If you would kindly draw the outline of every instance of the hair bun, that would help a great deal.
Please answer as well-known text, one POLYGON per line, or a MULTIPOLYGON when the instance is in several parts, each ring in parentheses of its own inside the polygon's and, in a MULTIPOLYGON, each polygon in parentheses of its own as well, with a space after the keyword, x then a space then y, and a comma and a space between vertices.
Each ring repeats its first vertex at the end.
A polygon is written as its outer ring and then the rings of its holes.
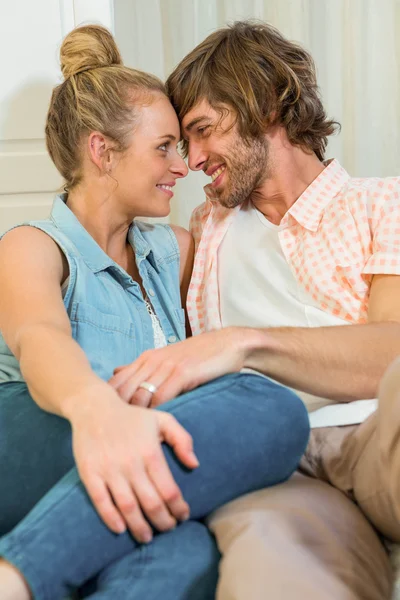
POLYGON ((92 69, 110 66, 116 64, 122 64, 122 59, 112 35, 106 28, 96 25, 89 25, 76 28, 69 33, 65 38, 61 46, 60 53, 60 60, 62 73, 65 79, 84 71, 92 69))

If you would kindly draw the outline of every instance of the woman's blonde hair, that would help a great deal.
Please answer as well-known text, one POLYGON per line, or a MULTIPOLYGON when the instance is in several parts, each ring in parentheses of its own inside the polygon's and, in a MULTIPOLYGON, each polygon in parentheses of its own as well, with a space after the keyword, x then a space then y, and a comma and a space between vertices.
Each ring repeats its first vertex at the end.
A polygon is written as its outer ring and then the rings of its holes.
POLYGON ((116 151, 123 152, 129 144, 133 128, 138 117, 137 105, 151 102, 154 93, 166 94, 164 84, 155 76, 123 66, 121 56, 111 33, 102 26, 89 25, 74 29, 65 37, 60 50, 60 61, 64 81, 53 90, 47 117, 45 132, 47 149, 55 165, 65 180, 67 191, 76 186, 82 180, 82 140, 92 131, 99 131, 111 141, 113 147, 116 151))
MULTIPOLYGON (((278 124, 283 126, 291 143, 313 151, 322 161, 329 136, 336 131, 338 123, 327 118, 319 95, 313 58, 300 46, 286 39, 277 29, 266 23, 254 21, 242 21, 218 30, 211 34, 182 60, 169 77, 166 84, 169 96, 180 120, 203 98, 223 116, 227 106, 233 109, 240 134, 244 139, 259 138, 271 125, 278 124)), ((183 141, 183 148, 187 153, 187 143, 183 141)))

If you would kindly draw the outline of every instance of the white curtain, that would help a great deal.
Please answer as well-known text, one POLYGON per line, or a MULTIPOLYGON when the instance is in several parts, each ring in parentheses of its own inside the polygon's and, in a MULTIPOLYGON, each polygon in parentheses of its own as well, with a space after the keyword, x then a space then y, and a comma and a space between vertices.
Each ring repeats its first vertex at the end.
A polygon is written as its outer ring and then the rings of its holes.
MULTIPOLYGON (((316 62, 322 96, 328 113, 342 124, 342 133, 331 139, 328 155, 337 157, 353 176, 383 176, 400 174, 400 0, 114 0, 115 33, 126 64, 152 72, 164 79, 182 57, 216 28, 238 19, 257 18, 270 22, 281 30, 286 36, 303 44, 312 54, 316 62)), ((207 179, 202 174, 192 173, 186 180, 179 182, 170 221, 186 226, 192 209, 203 200, 202 187, 207 179)))

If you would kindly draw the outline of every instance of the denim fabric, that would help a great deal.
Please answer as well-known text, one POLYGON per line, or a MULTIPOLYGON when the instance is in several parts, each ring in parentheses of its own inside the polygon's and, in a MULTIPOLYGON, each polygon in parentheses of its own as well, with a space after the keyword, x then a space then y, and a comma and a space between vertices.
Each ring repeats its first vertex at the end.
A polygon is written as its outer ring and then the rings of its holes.
POLYGON ((174 530, 158 535, 155 542, 149 545, 141 545, 127 555, 103 570, 93 583, 82 589, 79 598, 88 598, 95 600, 161 600, 172 598, 176 600, 214 600, 218 579, 218 568, 220 556, 215 540, 204 523, 196 521, 187 521, 174 530))
MULTIPOLYGON (((267 379, 255 375, 235 374, 223 377, 166 403, 161 409, 172 413, 193 436, 196 453, 200 461, 200 467, 192 472, 182 466, 168 446, 163 445, 165 456, 174 477, 191 509, 191 520, 200 520, 221 505, 245 493, 278 483, 288 478, 295 469, 306 446, 309 432, 308 416, 302 401, 289 390, 267 379)), ((37 600, 60 600, 101 572, 106 573, 117 569, 114 582, 118 579, 118 561, 130 561, 134 570, 135 556, 140 564, 139 546, 128 532, 119 536, 111 532, 99 518, 80 480, 76 469, 72 469, 39 503, 17 527, 0 541, 0 554, 16 566, 24 574, 37 600)), ((175 531, 155 536, 153 542, 145 548, 150 557, 159 551, 158 544, 162 544, 171 561, 171 569, 175 568, 174 557, 180 546, 180 524, 175 531)), ((162 600, 192 600, 192 596, 172 579, 170 584, 164 581, 162 600)), ((147 577, 139 572, 132 598, 147 598, 147 577)), ((184 557, 187 573, 191 573, 193 556, 184 557)), ((6 480, 4 489, 9 493, 13 488, 12 480, 6 480)), ((114 595, 101 596, 101 588, 91 597, 105 598, 114 595)), ((207 576, 213 577, 212 567, 207 576)))
POLYGON ((72 450, 71 427, 67 420, 41 410, 31 397, 24 382, 0 383, 0 536, 10 531, 33 507, 74 465, 72 450))
MULTIPOLYGON (((139 285, 116 263, 105 253, 84 228, 66 204, 66 194, 55 197, 50 219, 40 221, 33 221, 26 224, 42 230, 55 240, 68 260, 70 273, 69 284, 64 297, 64 304, 71 322, 73 337, 86 353, 93 369, 102 379, 109 380, 115 367, 134 361, 143 351, 154 347, 153 327, 139 285)), ((172 343, 185 338, 185 315, 181 305, 179 278, 180 255, 176 237, 168 225, 151 225, 134 220, 128 232, 128 240, 134 249, 136 260, 143 285, 157 315, 168 343, 172 343)), ((7 346, 0 332, 0 382, 23 381, 17 360, 7 346)))
MULTIPOLYGON (((71 428, 68 421, 40 409, 30 396, 26 384, 18 382, 0 385, 0 483, 2 492, 0 496, 0 537, 11 530, 32 508, 74 465, 71 440, 71 428)), ((214 600, 218 574, 219 552, 214 538, 204 523, 189 521, 170 532, 170 536, 158 535, 156 543, 149 546, 140 546, 123 558, 112 564, 80 590, 79 598, 109 599, 113 597, 125 600, 144 597, 148 600, 160 600, 166 584, 176 591, 176 600, 214 600)))

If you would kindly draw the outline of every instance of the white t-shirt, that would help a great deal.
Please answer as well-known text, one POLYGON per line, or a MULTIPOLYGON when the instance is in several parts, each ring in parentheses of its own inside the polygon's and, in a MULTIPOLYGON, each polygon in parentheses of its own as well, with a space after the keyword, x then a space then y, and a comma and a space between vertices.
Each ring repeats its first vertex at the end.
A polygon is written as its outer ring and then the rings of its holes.
MULTIPOLYGON (((243 326, 259 328, 284 326, 289 327, 312 327, 344 325, 349 323, 324 311, 314 304, 312 299, 299 286, 286 260, 281 248, 278 233, 282 228, 273 224, 251 205, 241 209, 234 218, 218 250, 218 278, 221 318, 223 326, 243 326)), ((310 413, 310 422, 312 427, 318 427, 359 423, 369 416, 376 408, 377 400, 364 400, 347 403, 340 403, 295 390, 298 395, 302 398, 310 413)))

